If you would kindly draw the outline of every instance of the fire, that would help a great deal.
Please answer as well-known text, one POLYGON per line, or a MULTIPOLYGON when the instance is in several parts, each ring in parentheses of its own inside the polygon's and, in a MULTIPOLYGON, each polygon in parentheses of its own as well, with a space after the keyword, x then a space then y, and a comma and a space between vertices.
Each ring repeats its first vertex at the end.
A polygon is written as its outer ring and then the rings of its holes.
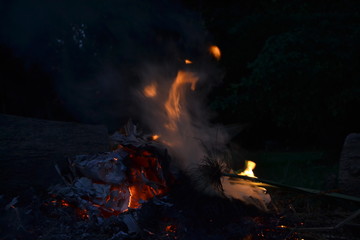
POLYGON ((221 56, 221 52, 219 48, 220 47, 215 46, 217 45, 213 45, 209 47, 209 51, 212 56, 217 60, 220 60, 221 56))
POLYGON ((146 86, 143 91, 143 94, 147 97, 152 98, 156 96, 157 94, 157 87, 155 83, 151 83, 151 84, 146 86))
MULTIPOLYGON (((168 191, 168 181, 164 178, 163 169, 157 155, 152 152, 130 145, 127 146, 121 145, 120 150, 116 150, 112 156, 103 155, 99 156, 97 155, 89 161, 91 164, 92 174, 96 175, 98 179, 91 179, 86 177, 87 171, 87 165, 81 165, 84 175, 74 181, 73 185, 69 186, 66 190, 60 189, 59 193, 56 190, 52 197, 57 198, 49 202, 53 205, 57 206, 74 208, 77 215, 83 219, 89 219, 89 217, 94 215, 101 216, 105 218, 118 215, 131 209, 135 209, 141 207, 142 203, 156 196, 162 195, 168 191), (97 176, 97 165, 106 169, 99 169, 100 173, 97 176), (113 178, 99 178, 105 175, 113 178), (59 197, 64 198, 58 200, 59 197), (64 191, 65 195, 62 195, 64 191)), ((80 166, 80 162, 76 162, 76 166, 80 166)))
POLYGON ((154 196, 163 194, 166 190, 164 186, 166 185, 165 181, 159 174, 158 169, 162 169, 160 165, 157 158, 153 156, 150 152, 144 150, 139 152, 134 151, 131 149, 127 150, 134 153, 129 156, 132 163, 131 173, 129 181, 130 181, 129 191, 130 195, 128 206, 128 208, 139 208, 142 202, 154 197, 154 196))
POLYGON ((185 64, 192 64, 192 61, 188 59, 185 59, 185 64))
POLYGON ((245 163, 245 170, 237 175, 247 176, 250 177, 257 178, 254 174, 253 169, 255 169, 256 165, 256 163, 252 161, 248 160, 246 160, 245 163))
POLYGON ((198 76, 197 78, 194 73, 183 71, 179 71, 170 89, 168 98, 165 104, 165 109, 167 113, 169 119, 169 123, 165 126, 171 130, 175 130, 177 129, 176 122, 179 120, 181 112, 181 104, 180 102, 182 94, 182 85, 187 84, 191 84, 191 90, 195 91, 196 84, 198 80, 198 76))
POLYGON ((154 135, 150 138, 154 141, 158 140, 160 137, 161 136, 154 134, 156 135, 154 135))

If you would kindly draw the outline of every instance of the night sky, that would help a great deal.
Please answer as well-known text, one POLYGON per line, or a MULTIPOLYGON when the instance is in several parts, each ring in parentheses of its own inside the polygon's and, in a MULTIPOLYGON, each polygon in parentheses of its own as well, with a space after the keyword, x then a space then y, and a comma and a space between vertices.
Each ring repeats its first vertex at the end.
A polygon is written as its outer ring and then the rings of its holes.
POLYGON ((220 82, 207 98, 208 107, 218 115, 212 120, 225 124, 235 124, 243 126, 243 133, 235 139, 250 149, 300 150, 317 149, 340 149, 346 135, 352 132, 359 132, 360 76, 359 72, 360 56, 360 4, 356 1, 270 1, 266 0, 246 1, 227 1, 210 4, 203 1, 94 1, 62 1, 57 3, 46 1, 31 2, 23 0, 10 1, 2 0, 0 4, 0 80, 0 113, 53 120, 107 125, 110 131, 118 129, 135 111, 131 96, 138 86, 142 68, 148 63, 170 66, 166 70, 170 75, 182 66, 182 60, 188 58, 201 63, 206 55, 206 47, 210 44, 217 44, 222 51, 222 59, 215 64, 220 82))

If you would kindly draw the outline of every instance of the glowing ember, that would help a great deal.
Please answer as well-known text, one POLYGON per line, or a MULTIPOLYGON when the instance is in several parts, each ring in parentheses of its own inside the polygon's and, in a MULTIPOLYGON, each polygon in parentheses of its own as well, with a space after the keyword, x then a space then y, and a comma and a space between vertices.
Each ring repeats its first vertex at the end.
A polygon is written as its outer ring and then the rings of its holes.
POLYGON ((90 216, 89 215, 87 210, 86 209, 82 209, 76 208, 76 212, 79 217, 83 219, 89 219, 90 216))
POLYGON ((77 215, 83 219, 86 219, 93 215, 100 216, 105 218, 118 215, 129 210, 141 207, 142 203, 158 195, 164 194, 167 190, 167 183, 164 177, 163 170, 158 158, 154 153, 129 145, 125 146, 121 145, 121 148, 109 153, 92 156, 80 156, 72 162, 71 166, 75 166, 83 175, 74 179, 74 182, 66 187, 56 186, 52 192, 55 198, 61 197, 65 199, 50 201, 53 205, 65 207, 71 207, 75 209, 77 215))
POLYGON ((168 232, 175 233, 176 231, 176 226, 174 225, 168 225, 167 227, 166 225, 165 231, 168 232))
POLYGON ((130 185, 128 189, 129 189, 130 195, 128 207, 131 208, 138 208, 141 206, 141 202, 145 201, 157 195, 163 194, 165 191, 165 186, 166 184, 159 171, 161 168, 157 158, 153 156, 153 154, 147 151, 142 150, 140 151, 135 151, 132 149, 128 149, 129 152, 134 152, 130 156, 131 163, 132 167, 130 171, 131 172, 129 181, 130 185))
POLYGON ((219 48, 217 46, 213 45, 209 47, 209 51, 213 57, 217 60, 220 60, 221 56, 221 52, 219 48))
POLYGON ((182 94, 182 86, 185 84, 191 84, 191 90, 195 91, 196 82, 197 84, 198 78, 193 73, 184 71, 179 71, 170 89, 168 98, 165 104, 165 109, 167 113, 169 119, 169 123, 165 126, 169 129, 175 131, 177 128, 176 124, 180 117, 181 111, 181 102, 180 102, 182 94))
POLYGON ((151 84, 145 87, 143 91, 143 94, 147 97, 152 98, 156 96, 157 94, 157 88, 155 83, 151 83, 151 84))
POLYGON ((185 59, 185 64, 192 64, 192 61, 187 59, 185 59))
POLYGON ((245 163, 245 170, 237 175, 247 176, 250 177, 257 178, 254 174, 253 169, 255 169, 256 165, 256 163, 252 161, 248 160, 246 160, 245 163))
POLYGON ((50 202, 54 205, 59 205, 64 207, 68 207, 71 205, 69 203, 64 200, 54 200, 50 202))
POLYGON ((158 135, 153 135, 152 138, 153 142, 154 141, 160 138, 160 136, 158 135))

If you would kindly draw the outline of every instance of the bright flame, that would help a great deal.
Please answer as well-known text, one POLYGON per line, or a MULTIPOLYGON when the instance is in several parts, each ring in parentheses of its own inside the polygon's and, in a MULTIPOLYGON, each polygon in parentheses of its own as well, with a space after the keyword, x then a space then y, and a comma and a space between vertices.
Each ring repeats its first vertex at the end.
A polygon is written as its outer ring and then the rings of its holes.
POLYGON ((156 96, 157 94, 157 88, 155 83, 151 83, 151 84, 146 86, 143 91, 144 95, 147 97, 152 98, 156 96))
POLYGON ((253 170, 256 166, 256 163, 252 161, 248 160, 246 160, 245 163, 245 170, 237 175, 241 175, 255 178, 257 177, 255 176, 253 170))
POLYGON ((128 188, 130 195, 129 199, 128 208, 138 208, 141 206, 142 202, 154 197, 154 196, 163 194, 166 190, 166 183, 159 173, 161 166, 157 158, 153 156, 153 154, 147 151, 135 151, 130 157, 133 165, 130 170, 130 178, 129 180, 130 184, 128 188))
POLYGON ((153 135, 151 139, 154 141, 160 138, 160 136, 158 135, 153 135))
POLYGON ((185 64, 192 64, 192 61, 188 59, 185 59, 185 64))
POLYGON ((199 78, 195 76, 195 74, 189 72, 183 71, 179 71, 170 89, 168 98, 165 104, 165 109, 167 113, 169 119, 169 123, 165 126, 168 128, 172 130, 176 130, 177 128, 176 123, 179 118, 180 118, 181 110, 181 103, 180 103, 182 92, 182 85, 189 83, 191 84, 191 90, 195 91, 196 84, 199 78))
POLYGON ((217 60, 220 60, 221 56, 221 52, 219 48, 220 47, 215 46, 217 45, 213 45, 209 47, 209 51, 213 57, 217 60))
MULTIPOLYGON (((252 204, 256 206, 260 209, 267 210, 267 206, 272 201, 270 195, 266 193, 266 189, 262 187, 260 183, 249 183, 249 181, 240 179, 233 179, 222 177, 222 182, 224 193, 228 195, 241 200, 248 204, 252 204)), ((256 166, 255 162, 246 159, 245 164, 245 170, 237 175, 240 175, 254 178, 258 178, 254 175, 253 170, 256 166)))

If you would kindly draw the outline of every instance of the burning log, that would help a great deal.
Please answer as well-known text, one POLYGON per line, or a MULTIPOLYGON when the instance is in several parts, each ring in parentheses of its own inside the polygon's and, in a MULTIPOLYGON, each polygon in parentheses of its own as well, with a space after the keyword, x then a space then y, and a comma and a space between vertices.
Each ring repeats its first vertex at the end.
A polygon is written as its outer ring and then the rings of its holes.
POLYGON ((39 187, 45 189, 53 184, 57 183, 60 179, 56 173, 54 166, 56 162, 60 165, 66 165, 66 158, 72 156, 82 154, 88 154, 107 151, 110 149, 109 139, 106 127, 104 126, 87 125, 74 123, 50 121, 6 115, 0 115, 0 181, 7 184, 1 184, 0 191, 4 193, 17 194, 31 187, 39 187))

